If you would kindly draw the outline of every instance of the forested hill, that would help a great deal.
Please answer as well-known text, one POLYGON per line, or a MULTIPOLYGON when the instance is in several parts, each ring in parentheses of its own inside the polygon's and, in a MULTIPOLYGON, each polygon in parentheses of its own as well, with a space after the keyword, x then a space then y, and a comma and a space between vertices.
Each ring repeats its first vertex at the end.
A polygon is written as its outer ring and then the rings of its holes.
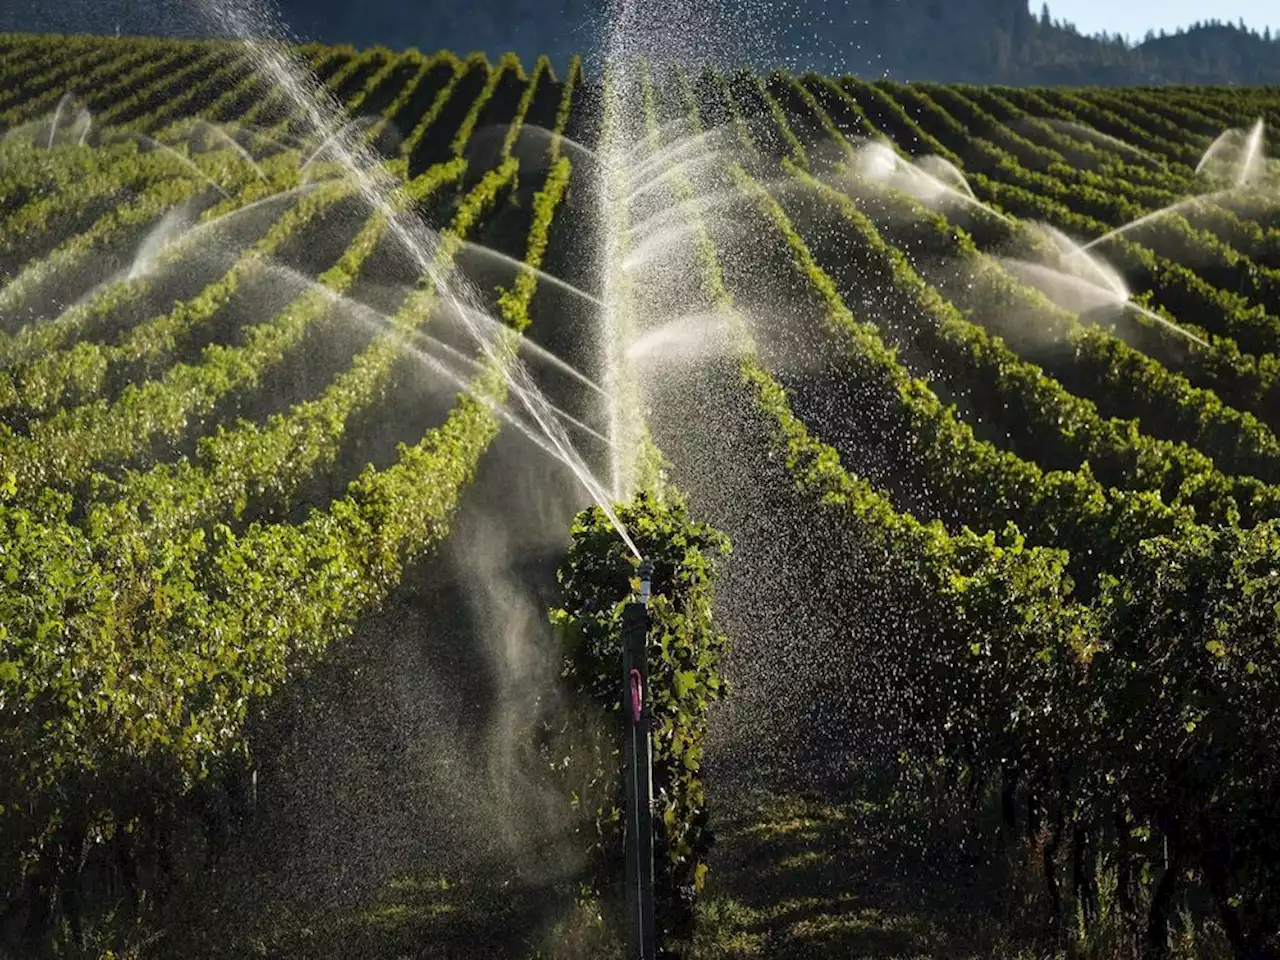
MULTIPOLYGON (((705 40, 721 58, 753 63, 907 79, 1018 84, 1280 84, 1280 38, 1215 21, 1173 35, 1126 39, 1086 36, 1042 6, 1033 14, 1024 0, 771 0, 668 0, 636 4, 657 47, 705 40), (712 42, 710 38, 733 32, 735 23, 750 39, 712 42)), ((493 55, 512 49, 527 60, 544 53, 560 64, 572 54, 599 48, 610 0, 492 0, 468 3, 440 0, 278 0, 281 17, 301 38, 364 46, 381 44, 394 48, 481 50, 493 55)), ((196 13, 199 3, 162 0, 98 0, 93 5, 50 0, 0 11, 0 29, 27 31, 207 35, 215 30, 220 19, 196 13)))

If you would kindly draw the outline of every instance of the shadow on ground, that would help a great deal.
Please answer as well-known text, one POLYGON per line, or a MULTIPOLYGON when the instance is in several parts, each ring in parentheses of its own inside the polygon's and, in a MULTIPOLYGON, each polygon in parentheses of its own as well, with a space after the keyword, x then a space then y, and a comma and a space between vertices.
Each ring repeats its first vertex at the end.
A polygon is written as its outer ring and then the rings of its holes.
POLYGON ((867 799, 834 803, 815 794, 771 798, 722 817, 702 912, 701 940, 695 955, 701 960, 716 958, 871 958, 901 960, 1039 956, 1023 923, 1023 910, 1003 896, 1002 870, 982 851, 986 844, 942 831, 926 838, 917 834, 921 821, 901 814, 887 795, 879 803, 867 799))

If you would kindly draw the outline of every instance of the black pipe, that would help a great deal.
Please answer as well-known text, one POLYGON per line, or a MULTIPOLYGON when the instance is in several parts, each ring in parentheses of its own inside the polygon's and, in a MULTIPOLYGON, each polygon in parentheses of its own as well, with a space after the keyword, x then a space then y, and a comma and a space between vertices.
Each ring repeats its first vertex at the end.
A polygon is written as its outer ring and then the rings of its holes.
POLYGON ((628 960, 656 960, 653 877, 654 859, 652 757, 650 698, 648 688, 647 634, 649 625, 648 608, 652 562, 645 561, 640 564, 641 600, 625 606, 623 616, 622 708, 625 720, 624 760, 626 800, 625 861, 625 884, 628 924, 628 960))

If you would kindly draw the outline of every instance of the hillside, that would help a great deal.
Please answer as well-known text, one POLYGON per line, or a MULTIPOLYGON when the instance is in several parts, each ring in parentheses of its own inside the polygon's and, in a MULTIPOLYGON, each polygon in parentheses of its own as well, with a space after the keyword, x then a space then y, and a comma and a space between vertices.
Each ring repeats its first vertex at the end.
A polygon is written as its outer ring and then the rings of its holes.
MULTIPOLYGON (((1166 38, 1153 37, 1130 48, 1116 38, 1088 37, 1053 16, 1044 21, 1039 3, 1032 12, 1022 0, 780 0, 764 8, 742 0, 680 0, 658 5, 632 5, 630 16, 648 20, 642 33, 656 53, 669 58, 692 38, 681 25, 695 23, 703 43, 691 45, 689 56, 770 68, 777 65, 878 78, 886 72, 895 79, 1008 84, 1124 85, 1205 83, 1280 84, 1280 43, 1235 25, 1205 24, 1166 38)), ((556 0, 551 4, 514 0, 468 5, 377 0, 354 4, 341 0, 281 0, 269 9, 300 39, 339 43, 483 51, 493 58, 510 49, 529 61, 545 54, 561 69, 577 52, 602 49, 612 8, 607 0, 556 0)), ((214 5, 111 1, 89 5, 29 4, 0 11, 0 30, 70 33, 206 36, 225 30, 214 5)))
POLYGON ((702 67, 634 55, 605 65, 344 46, 0 34, 0 948, 17 957, 621 957, 621 701, 652 711, 660 929, 672 956, 1249 959, 1280 954, 1280 269, 1280 93, 1269 87, 1014 88, 702 67), (619 665, 625 603, 642 595, 640 558, 654 562, 645 678, 619 665))

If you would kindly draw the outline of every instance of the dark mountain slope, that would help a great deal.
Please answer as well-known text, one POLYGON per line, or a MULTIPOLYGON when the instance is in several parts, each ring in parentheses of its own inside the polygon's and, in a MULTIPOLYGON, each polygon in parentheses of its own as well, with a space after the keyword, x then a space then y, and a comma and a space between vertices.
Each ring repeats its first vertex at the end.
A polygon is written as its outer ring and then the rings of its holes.
MULTIPOLYGON (((629 32, 646 38, 651 50, 727 61, 925 80, 1021 84, 1280 83, 1280 43, 1239 26, 1211 23, 1171 36, 1153 36, 1133 48, 1120 38, 1083 36, 1071 25, 1032 14, 1021 0, 784 0, 765 6, 753 0, 672 0, 661 4, 636 2, 629 15, 643 19, 643 30, 629 32)), ((393 48, 481 50, 493 55, 512 49, 528 61, 543 53, 560 65, 572 54, 600 49, 609 7, 606 0, 494 0, 461 4, 453 0, 279 0, 280 16, 300 38, 365 46, 382 43, 393 48)), ((0 10, 0 30, 197 35, 217 33, 220 22, 215 6, 152 0, 96 0, 93 4, 56 0, 12 0, 0 10)))

